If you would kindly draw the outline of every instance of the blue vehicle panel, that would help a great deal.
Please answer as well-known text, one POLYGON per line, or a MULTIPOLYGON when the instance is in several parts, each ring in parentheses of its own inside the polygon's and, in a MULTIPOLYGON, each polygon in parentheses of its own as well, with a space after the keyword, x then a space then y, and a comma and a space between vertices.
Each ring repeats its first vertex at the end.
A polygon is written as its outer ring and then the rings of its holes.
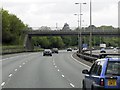
POLYGON ((101 89, 120 89, 120 58, 103 58, 105 59, 100 59, 96 60, 96 61, 92 66, 90 70, 91 71, 86 70, 82 70, 84 71, 81 73, 86 74, 85 77, 85 79, 83 81, 83 90, 88 90, 86 89, 91 90, 89 89, 93 90, 96 89, 94 90, 101 89))

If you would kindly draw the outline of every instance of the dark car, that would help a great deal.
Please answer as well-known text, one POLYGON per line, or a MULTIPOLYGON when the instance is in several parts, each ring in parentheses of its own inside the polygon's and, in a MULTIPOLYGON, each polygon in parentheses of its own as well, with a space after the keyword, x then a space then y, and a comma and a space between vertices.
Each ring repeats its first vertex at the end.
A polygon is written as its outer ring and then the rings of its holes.
POLYGON ((105 49, 103 47, 100 51, 100 53, 106 53, 105 49))
POLYGON ((82 71, 83 74, 87 74, 85 76, 85 80, 84 78, 82 83, 83 85, 83 90, 104 90, 108 89, 106 90, 110 89, 115 90, 115 89, 119 90, 118 89, 120 90, 120 58, 116 57, 118 58, 111 58, 111 57, 109 58, 107 57, 103 59, 99 59, 94 62, 96 63, 94 63, 89 71, 86 69, 82 71))
POLYGON ((72 48, 67 48, 67 51, 72 51, 72 48))
POLYGON ((52 53, 58 53, 58 48, 53 48, 52 51, 52 53))
POLYGON ((50 49, 45 49, 43 52, 43 56, 47 56, 45 55, 49 56, 52 56, 52 53, 50 49))

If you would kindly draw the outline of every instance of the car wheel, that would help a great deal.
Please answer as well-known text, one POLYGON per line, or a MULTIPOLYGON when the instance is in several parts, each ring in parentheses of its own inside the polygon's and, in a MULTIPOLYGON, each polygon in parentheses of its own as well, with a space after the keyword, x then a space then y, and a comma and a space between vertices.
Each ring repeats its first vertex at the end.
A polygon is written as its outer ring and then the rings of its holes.
MULTIPOLYGON (((96 90, 92 84, 91 90, 96 90)), ((98 90, 98 89, 97 88, 97 90, 98 90)))
POLYGON ((84 81, 83 82, 82 90, 86 90, 86 89, 84 81))

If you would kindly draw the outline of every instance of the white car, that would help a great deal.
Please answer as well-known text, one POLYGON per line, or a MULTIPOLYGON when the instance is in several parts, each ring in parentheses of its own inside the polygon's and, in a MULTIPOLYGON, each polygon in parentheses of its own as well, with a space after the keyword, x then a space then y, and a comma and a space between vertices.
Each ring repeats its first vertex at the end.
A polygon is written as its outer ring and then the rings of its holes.
POLYGON ((45 55, 49 56, 52 56, 52 51, 49 49, 45 49, 43 52, 43 56, 47 56, 45 55))

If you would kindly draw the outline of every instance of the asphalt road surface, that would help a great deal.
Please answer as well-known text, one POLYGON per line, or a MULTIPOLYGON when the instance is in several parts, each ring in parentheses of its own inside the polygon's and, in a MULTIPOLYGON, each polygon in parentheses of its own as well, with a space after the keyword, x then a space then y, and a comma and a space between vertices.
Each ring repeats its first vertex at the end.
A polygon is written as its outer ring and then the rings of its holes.
POLYGON ((86 65, 82 63, 80 63, 72 57, 74 51, 72 52, 67 52, 66 50, 62 50, 57 54, 53 54, 53 56, 43 56, 43 54, 42 52, 34 53, 23 53, 19 54, 7 55, 3 56, 3 58, 0 62, 2 62, 2 81, 1 86, 4 88, 82 88, 82 81, 84 77, 83 73, 82 75, 82 70, 85 69, 89 69, 89 66, 86 65))

